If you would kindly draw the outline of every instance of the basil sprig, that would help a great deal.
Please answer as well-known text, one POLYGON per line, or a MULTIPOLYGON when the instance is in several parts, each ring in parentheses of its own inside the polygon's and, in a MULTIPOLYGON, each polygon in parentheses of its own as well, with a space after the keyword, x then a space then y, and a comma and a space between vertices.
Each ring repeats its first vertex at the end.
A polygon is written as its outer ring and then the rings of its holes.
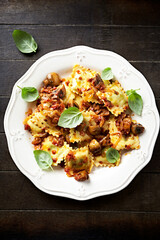
POLYGON ((74 128, 81 124, 83 120, 83 116, 82 114, 77 107, 71 107, 67 109, 63 111, 63 112, 60 117, 58 122, 58 126, 66 128, 74 128))
POLYGON ((34 156, 39 167, 44 170, 50 168, 53 170, 51 166, 53 161, 52 160, 52 159, 49 153, 45 151, 41 150, 34 150, 34 156))
POLYGON ((28 33, 24 31, 18 30, 14 30, 12 34, 13 38, 17 48, 23 53, 29 53, 36 52, 36 51, 38 47, 38 46, 33 37, 28 33))
POLYGON ((32 102, 38 99, 39 98, 39 94, 37 89, 33 87, 26 87, 22 88, 18 86, 21 90, 22 91, 21 94, 22 98, 27 102, 32 102))
POLYGON ((111 147, 111 148, 108 149, 106 153, 106 157, 107 161, 111 163, 115 163, 120 157, 120 156, 119 152, 115 149, 111 147))
POLYGON ((134 90, 133 89, 126 91, 127 96, 128 94, 128 102, 130 109, 138 115, 141 115, 142 113, 143 105, 143 101, 141 96, 137 93, 135 92, 140 89, 138 89, 134 90))
POLYGON ((114 75, 113 76, 112 69, 109 67, 105 68, 102 72, 101 77, 103 80, 109 80, 113 79, 114 75))

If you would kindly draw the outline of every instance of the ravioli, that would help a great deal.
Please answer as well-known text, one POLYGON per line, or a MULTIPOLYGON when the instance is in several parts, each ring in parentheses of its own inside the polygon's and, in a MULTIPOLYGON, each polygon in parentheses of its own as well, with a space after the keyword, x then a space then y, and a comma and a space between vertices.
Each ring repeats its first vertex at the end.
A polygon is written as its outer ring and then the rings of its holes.
POLYGON ((56 144, 56 140, 54 144, 52 136, 48 136, 50 137, 45 138, 44 142, 42 142, 42 146, 41 149, 47 152, 51 155, 53 162, 52 166, 56 166, 63 161, 70 150, 70 147, 69 146, 65 141, 63 146, 57 146, 56 144))
POLYGON ((30 125, 29 126, 31 130, 32 135, 34 136, 36 134, 40 133, 45 129, 43 128, 48 127, 50 126, 46 123, 45 118, 45 116, 40 112, 35 112, 24 120, 24 124, 30 125))
POLYGON ((98 90, 97 96, 102 100, 109 110, 113 115, 117 116, 123 112, 128 108, 128 98, 126 94, 118 81, 115 81, 111 84, 107 85, 106 89, 104 93, 99 91, 98 90), (112 104, 108 104, 108 100, 110 103, 112 104))
POLYGON ((85 141, 89 141, 91 138, 88 134, 84 132, 82 134, 81 132, 74 129, 70 129, 69 140, 70 138, 70 143, 81 142, 85 141))
POLYGON ((108 166, 106 167, 111 167, 118 166, 120 163, 120 158, 115 162, 117 163, 109 163, 111 162, 107 161, 106 156, 106 152, 108 149, 108 147, 107 147, 103 149, 101 155, 99 156, 95 156, 93 161, 95 166, 97 167, 101 166, 99 167, 104 167, 108 166))
POLYGON ((50 125, 47 120, 46 116, 44 114, 43 116, 43 112, 35 112, 24 120, 24 124, 27 124, 30 128, 32 135, 35 137, 39 136, 40 133, 44 131, 54 136, 55 136, 59 137, 58 136, 62 135, 62 131, 55 127, 50 125))
POLYGON ((129 149, 138 149, 140 148, 139 137, 134 135, 133 133, 130 133, 128 136, 122 135, 122 133, 117 129, 115 120, 114 118, 110 120, 110 123, 109 130, 111 142, 114 148, 118 150, 129 149))
POLYGON ((71 75, 70 84, 72 91, 80 95, 82 95, 82 93, 91 87, 91 85, 89 81, 88 81, 89 79, 94 77, 97 72, 93 70, 87 69, 79 65, 75 65, 73 68, 71 75))
POLYGON ((68 154, 65 159, 66 164, 65 165, 65 170, 68 176, 70 176, 74 175, 75 172, 78 172, 84 170, 88 173, 90 173, 93 166, 93 163, 92 156, 89 152, 88 147, 82 147, 84 148, 74 149, 76 150, 71 150, 68 154))

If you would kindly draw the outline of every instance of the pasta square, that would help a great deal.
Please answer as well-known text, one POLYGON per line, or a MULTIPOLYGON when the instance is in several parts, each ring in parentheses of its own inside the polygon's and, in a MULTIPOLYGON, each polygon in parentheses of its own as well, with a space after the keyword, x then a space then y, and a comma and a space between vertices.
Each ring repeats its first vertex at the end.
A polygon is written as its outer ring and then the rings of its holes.
POLYGON ((92 157, 90 153, 89 152, 88 147, 82 147, 84 148, 74 149, 76 150, 71 150, 68 154, 65 159, 65 170, 68 176, 72 176, 76 172, 84 170, 88 173, 90 173, 91 170, 93 165, 92 157))
POLYGON ((113 115, 117 116, 123 112, 128 108, 128 98, 126 94, 118 81, 116 81, 111 84, 109 84, 106 88, 105 92, 101 92, 99 91, 97 92, 97 96, 102 100, 109 110, 113 115))
POLYGON ((134 135, 135 134, 131 133, 128 136, 122 135, 123 134, 119 131, 118 131, 114 117, 110 122, 109 130, 111 142, 112 143, 114 148, 118 150, 129 149, 138 149, 140 148, 139 141, 139 137, 134 135))
POLYGON ((73 68, 71 75, 70 84, 71 87, 73 92, 74 92, 81 95, 85 89, 86 90, 89 89, 91 86, 90 82, 87 80, 94 77, 97 72, 93 70, 88 69, 79 65, 75 65, 73 68))
POLYGON ((60 147, 55 144, 54 144, 52 136, 48 136, 50 137, 45 138, 44 142, 42 143, 42 147, 41 149, 47 152, 51 155, 53 162, 52 166, 56 166, 63 161, 66 156, 70 150, 70 149, 69 145, 65 142, 64 141, 64 145, 60 147))
POLYGON ((107 161, 106 156, 106 152, 108 149, 108 147, 107 147, 103 149, 101 155, 99 156, 94 157, 94 160, 93 161, 95 166, 97 167, 102 166, 100 167, 104 167, 108 166, 106 167, 111 167, 118 166, 120 163, 120 158, 115 162, 117 163, 109 163, 111 162, 107 161))

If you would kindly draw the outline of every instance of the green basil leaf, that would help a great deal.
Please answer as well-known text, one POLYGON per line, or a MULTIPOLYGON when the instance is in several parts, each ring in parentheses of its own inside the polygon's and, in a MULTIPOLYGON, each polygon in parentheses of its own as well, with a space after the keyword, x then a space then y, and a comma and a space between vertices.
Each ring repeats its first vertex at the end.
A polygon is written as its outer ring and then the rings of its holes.
POLYGON ((120 156, 119 152, 115 149, 111 147, 111 148, 108 149, 106 153, 106 157, 107 161, 109 161, 111 163, 115 163, 120 157, 120 156))
POLYGON ((140 95, 135 92, 133 93, 128 96, 128 102, 130 109, 138 115, 141 115, 143 107, 143 101, 140 95))
POLYGON ((17 48, 23 53, 29 53, 36 52, 36 51, 38 47, 38 46, 33 37, 28 33, 24 31, 18 30, 14 30, 12 34, 13 38, 17 48))
POLYGON ((104 80, 109 80, 113 79, 114 75, 113 76, 112 70, 109 66, 108 68, 105 68, 102 72, 101 78, 104 80))
POLYGON ((27 87, 21 88, 18 86, 22 91, 21 94, 22 98, 27 102, 32 102, 38 99, 39 98, 39 94, 37 89, 33 87, 27 87))
POLYGON ((78 108, 74 107, 71 107, 67 109, 63 111, 63 112, 60 117, 58 122, 58 126, 60 126, 66 128, 74 128, 81 124, 83 120, 83 116, 81 112, 80 112, 78 108))
POLYGON ((136 89, 136 90, 130 89, 132 90, 127 90, 126 93, 128 96, 133 93, 136 93, 137 90, 139 90, 141 89, 136 89))
POLYGON ((51 166, 53 161, 52 160, 52 159, 49 153, 45 151, 41 150, 34 150, 34 156, 36 160, 36 161, 40 168, 44 170, 45 169, 52 168, 51 166))

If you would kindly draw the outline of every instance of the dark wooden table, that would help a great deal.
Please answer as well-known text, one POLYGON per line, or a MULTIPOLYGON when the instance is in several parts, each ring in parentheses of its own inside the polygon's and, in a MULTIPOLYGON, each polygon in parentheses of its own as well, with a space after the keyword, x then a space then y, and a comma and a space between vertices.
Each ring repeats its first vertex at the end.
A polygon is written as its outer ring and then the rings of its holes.
POLYGON ((111 0, 107 1, 97 0, 44 0, 7 0, 0 2, 0 112, 0 146, 1 150, 0 157, 0 230, 1 239, 98 239, 160 239, 160 138, 158 138, 151 161, 135 178, 127 188, 118 193, 82 202, 54 196, 47 195, 36 188, 16 167, 9 154, 3 126, 4 113, 8 103, 13 85, 39 57, 51 51, 78 45, 85 45, 101 49, 111 50, 123 56, 146 77, 154 92, 158 109, 160 106, 160 1, 148 0, 111 0), (31 55, 24 55, 17 50, 12 38, 12 31, 15 29, 25 30, 34 36, 39 46, 38 53, 31 55))

